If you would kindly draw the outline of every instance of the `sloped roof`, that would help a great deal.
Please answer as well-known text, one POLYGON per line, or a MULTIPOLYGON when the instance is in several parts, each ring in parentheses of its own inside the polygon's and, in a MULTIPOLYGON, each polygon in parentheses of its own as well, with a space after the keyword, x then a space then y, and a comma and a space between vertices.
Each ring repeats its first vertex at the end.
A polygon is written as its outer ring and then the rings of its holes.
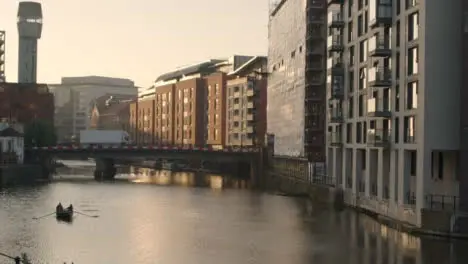
POLYGON ((24 135, 13 128, 12 127, 8 127, 0 131, 0 137, 21 137, 24 135))
POLYGON ((125 102, 114 103, 106 108, 107 109, 104 109, 99 112, 99 116, 113 115, 117 115, 118 114, 122 111, 126 109, 132 101, 123 101, 125 102))
POLYGON ((177 70, 163 74, 158 77, 155 82, 164 81, 170 80, 178 78, 182 78, 184 76, 194 74, 200 72, 208 71, 214 69, 217 64, 222 62, 225 60, 210 60, 204 62, 189 66, 181 68, 177 70))
POLYGON ((268 57, 262 56, 254 56, 254 57, 239 67, 235 70, 227 74, 230 75, 237 75, 243 72, 244 70, 249 69, 248 67, 252 65, 258 61, 265 60, 266 62, 267 58, 268 57))
POLYGON ((107 94, 105 95, 97 98, 93 101, 93 105, 97 108, 97 111, 101 114, 107 111, 108 108, 114 105, 119 104, 118 102, 132 100, 136 99, 136 96, 128 95, 117 95, 107 94), (107 102, 113 102, 108 107, 107 102))

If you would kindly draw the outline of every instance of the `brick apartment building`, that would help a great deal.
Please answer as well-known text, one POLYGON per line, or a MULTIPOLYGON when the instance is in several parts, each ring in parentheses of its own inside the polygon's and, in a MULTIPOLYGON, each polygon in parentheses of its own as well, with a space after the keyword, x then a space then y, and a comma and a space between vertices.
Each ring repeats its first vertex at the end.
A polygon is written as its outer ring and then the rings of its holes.
POLYGON ((34 120, 41 120, 53 124, 54 120, 54 98, 53 94, 49 92, 48 86, 44 84, 30 84, 8 83, 0 83, 0 118, 11 120, 21 123, 28 123, 34 120))
MULTIPOLYGON (((227 102, 228 98, 227 89, 229 80, 236 80, 245 83, 253 83, 252 89, 246 92, 246 100, 245 107, 249 106, 250 110, 246 112, 245 118, 249 118, 250 132, 248 136, 251 140, 246 140, 244 145, 253 145, 257 142, 263 142, 265 127, 266 107, 266 83, 261 89, 263 81, 259 76, 262 74, 252 74, 248 71, 266 72, 266 57, 239 56, 225 60, 212 60, 164 74, 159 77, 155 86, 148 89, 144 96, 140 97, 139 101, 131 104, 130 109, 130 123, 132 128, 131 135, 135 141, 142 144, 212 145, 213 146, 226 146, 228 134, 227 129, 229 121, 226 113, 228 108, 227 102), (265 67, 256 67, 262 63, 265 67)), ((239 142, 231 142, 231 145, 240 145, 239 142)))

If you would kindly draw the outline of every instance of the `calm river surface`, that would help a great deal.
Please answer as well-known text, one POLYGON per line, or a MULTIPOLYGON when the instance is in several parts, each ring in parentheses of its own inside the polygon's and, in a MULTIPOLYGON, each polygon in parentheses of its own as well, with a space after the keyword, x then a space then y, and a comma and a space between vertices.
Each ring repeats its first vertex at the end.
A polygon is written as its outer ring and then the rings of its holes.
MULTIPOLYGON (((231 264, 255 263, 270 264, 350 263, 354 264, 397 263, 468 263, 468 243, 416 238, 385 228, 367 217, 348 211, 336 212, 326 207, 312 204, 304 200, 252 192, 242 188, 245 184, 229 181, 229 187, 222 188, 223 178, 215 176, 204 176, 197 180, 190 174, 177 174, 137 171, 137 177, 119 176, 124 179, 111 183, 96 183, 89 176, 71 177, 63 174, 52 184, 37 187, 0 190, 0 252, 16 255, 25 251, 37 263, 60 263, 73 261, 77 264, 127 264, 131 263, 156 264, 231 264), (77 215, 72 224, 59 223, 52 217, 32 221, 32 217, 52 212, 59 200, 64 204, 73 203, 76 210, 100 217, 93 218, 77 215), (190 187, 198 182, 205 187, 190 187)), ((0 259, 0 263, 12 263, 7 260, 0 259)))

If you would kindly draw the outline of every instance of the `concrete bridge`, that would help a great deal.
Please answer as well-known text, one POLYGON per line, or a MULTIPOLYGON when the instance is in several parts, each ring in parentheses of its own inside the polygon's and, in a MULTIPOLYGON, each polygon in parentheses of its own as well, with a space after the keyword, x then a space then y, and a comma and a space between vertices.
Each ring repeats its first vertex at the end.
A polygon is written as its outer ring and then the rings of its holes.
POLYGON ((200 147, 194 146, 170 146, 148 145, 133 145, 115 146, 111 147, 107 146, 57 145, 58 146, 36 147, 25 150, 30 157, 34 157, 36 162, 41 162, 45 167, 53 158, 70 159, 93 158, 96 160, 95 179, 102 180, 113 179, 116 173, 115 160, 125 158, 144 158, 167 159, 200 160, 204 160, 214 162, 237 163, 247 163, 250 167, 250 175, 253 185, 256 186, 258 182, 258 175, 263 174, 263 149, 258 147, 246 148, 231 147, 218 149, 207 146, 200 147))

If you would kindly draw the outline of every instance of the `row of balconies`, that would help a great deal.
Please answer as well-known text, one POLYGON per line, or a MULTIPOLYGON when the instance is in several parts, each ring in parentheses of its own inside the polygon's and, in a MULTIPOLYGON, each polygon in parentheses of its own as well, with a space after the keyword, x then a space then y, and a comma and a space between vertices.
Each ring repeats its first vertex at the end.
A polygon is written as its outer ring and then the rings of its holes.
MULTIPOLYGON (((327 64, 332 66, 327 66, 331 74, 327 76, 327 85, 330 86, 331 94, 331 99, 342 99, 344 96, 344 69, 340 63, 334 64, 333 59, 329 59, 327 64)), ((369 87, 378 88, 384 88, 388 87, 392 85, 392 76, 390 68, 380 67, 373 67, 368 69, 367 78, 367 82, 369 87)))
MULTIPOLYGON (((371 57, 391 57, 392 51, 389 42, 389 38, 373 36, 373 37, 369 38, 368 45, 368 55, 371 57)), ((342 52, 344 49, 344 43, 341 35, 330 35, 327 39, 327 50, 330 52, 342 52)))
MULTIPOLYGON (((367 132, 366 145, 373 147, 381 147, 385 148, 390 147, 391 139, 391 129, 368 129, 367 132)), ((327 136, 329 146, 337 146, 337 147, 341 146, 345 143, 343 133, 339 132, 329 132, 327 136)))
MULTIPOLYGON (((375 27, 381 25, 391 25, 393 17, 392 8, 392 0, 369 0, 368 23, 369 27, 375 27)), ((345 25, 343 17, 340 11, 334 10, 328 13, 328 24, 330 28, 341 28, 345 25)), ((342 0, 328 0, 328 5, 335 4, 342 4, 345 2, 342 0)), ((411 0, 414 2, 416 0, 411 0)))
MULTIPOLYGON (((385 118, 389 118, 392 116, 392 112, 389 99, 379 98, 372 98, 367 100, 367 113, 366 113, 368 117, 385 118)), ((329 109, 328 117, 330 123, 344 123, 345 117, 343 110, 341 108, 333 107, 329 109)))

